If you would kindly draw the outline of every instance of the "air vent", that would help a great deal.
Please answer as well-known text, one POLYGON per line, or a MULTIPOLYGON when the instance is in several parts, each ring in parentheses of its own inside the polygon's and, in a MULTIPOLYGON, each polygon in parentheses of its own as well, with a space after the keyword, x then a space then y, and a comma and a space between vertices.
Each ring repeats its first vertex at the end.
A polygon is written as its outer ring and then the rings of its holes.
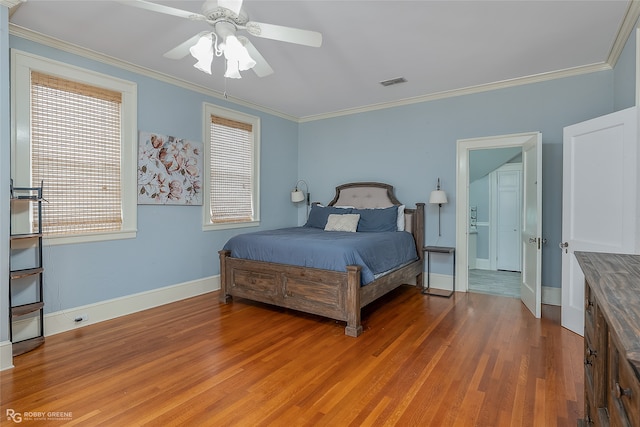
POLYGON ((403 77, 399 77, 397 78, 382 81, 379 83, 384 86, 389 86, 401 83, 404 83, 408 81, 403 77))

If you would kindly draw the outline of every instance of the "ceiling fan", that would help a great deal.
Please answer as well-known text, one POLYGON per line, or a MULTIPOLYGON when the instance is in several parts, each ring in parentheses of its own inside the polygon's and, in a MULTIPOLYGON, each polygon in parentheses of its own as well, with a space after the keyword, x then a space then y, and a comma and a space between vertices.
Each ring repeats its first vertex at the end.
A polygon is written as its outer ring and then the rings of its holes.
POLYGON ((240 71, 252 69, 258 77, 264 77, 275 72, 247 37, 235 35, 238 31, 243 30, 253 36, 314 47, 320 47, 322 43, 322 35, 318 32, 271 24, 249 21, 248 15, 242 7, 244 0, 206 0, 202 6, 200 14, 171 7, 143 0, 116 0, 122 3, 131 6, 188 19, 195 21, 204 21, 212 26, 213 30, 200 32, 162 55, 171 59, 180 59, 190 54, 199 61, 193 66, 206 73, 211 74, 211 64, 214 56, 225 56, 226 62, 225 78, 241 78, 240 71))

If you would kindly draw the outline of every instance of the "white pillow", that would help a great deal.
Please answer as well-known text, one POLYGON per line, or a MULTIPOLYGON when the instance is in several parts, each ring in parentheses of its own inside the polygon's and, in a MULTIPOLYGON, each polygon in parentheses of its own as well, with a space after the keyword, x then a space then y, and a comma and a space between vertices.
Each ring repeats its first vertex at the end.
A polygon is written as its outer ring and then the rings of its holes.
POLYGON ((404 213, 405 209, 405 205, 399 205, 398 207, 397 222, 397 230, 400 231, 404 231, 405 229, 405 217, 404 213))
POLYGON ((327 223, 324 229, 326 231, 335 231, 356 232, 358 224, 360 218, 360 214, 330 214, 328 217, 327 223))

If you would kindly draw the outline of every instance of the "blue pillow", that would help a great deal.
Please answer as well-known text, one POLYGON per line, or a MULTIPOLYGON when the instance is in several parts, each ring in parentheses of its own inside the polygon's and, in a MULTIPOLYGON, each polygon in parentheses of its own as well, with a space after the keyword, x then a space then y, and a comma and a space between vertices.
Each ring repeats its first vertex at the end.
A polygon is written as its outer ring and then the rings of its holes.
POLYGON ((356 214, 360 214, 357 231, 360 232, 374 232, 397 231, 397 226, 398 206, 393 206, 388 208, 362 209, 352 209, 350 213, 356 214))
POLYGON ((305 227, 310 227, 324 229, 327 223, 330 214, 347 214, 351 213, 352 209, 348 208, 339 208, 331 206, 325 207, 317 205, 313 205, 309 214, 305 227))

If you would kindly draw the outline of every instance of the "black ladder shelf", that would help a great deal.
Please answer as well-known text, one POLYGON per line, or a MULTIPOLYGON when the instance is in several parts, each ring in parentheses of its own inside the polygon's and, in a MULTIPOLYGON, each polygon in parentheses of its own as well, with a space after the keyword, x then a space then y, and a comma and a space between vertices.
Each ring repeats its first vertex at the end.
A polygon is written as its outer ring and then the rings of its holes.
POLYGON ((14 356, 30 351, 44 343, 44 319, 42 242, 42 214, 43 188, 42 184, 38 187, 15 187, 11 179, 10 195, 11 199, 9 275, 10 284, 9 297, 9 325, 10 337, 14 356), (15 220, 15 215, 21 215, 20 221, 15 220), (21 325, 20 332, 15 329, 16 325, 21 325), (13 228, 19 228, 23 229, 18 232, 13 228), (15 264, 19 264, 21 268, 15 268, 15 264), (37 327, 37 331, 33 328, 34 323, 37 327))

